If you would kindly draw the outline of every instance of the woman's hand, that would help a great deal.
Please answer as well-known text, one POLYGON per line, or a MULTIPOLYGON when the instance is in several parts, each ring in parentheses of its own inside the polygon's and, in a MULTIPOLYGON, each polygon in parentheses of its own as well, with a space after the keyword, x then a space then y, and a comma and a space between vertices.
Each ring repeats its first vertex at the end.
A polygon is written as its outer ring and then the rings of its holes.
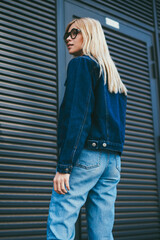
POLYGON ((67 188, 69 192, 70 189, 69 184, 69 180, 70 174, 66 173, 61 173, 57 172, 54 178, 53 182, 54 186, 54 190, 59 194, 63 194, 63 196, 66 192, 67 194, 67 190, 65 189, 67 188), (65 187, 66 185, 66 188, 65 187))

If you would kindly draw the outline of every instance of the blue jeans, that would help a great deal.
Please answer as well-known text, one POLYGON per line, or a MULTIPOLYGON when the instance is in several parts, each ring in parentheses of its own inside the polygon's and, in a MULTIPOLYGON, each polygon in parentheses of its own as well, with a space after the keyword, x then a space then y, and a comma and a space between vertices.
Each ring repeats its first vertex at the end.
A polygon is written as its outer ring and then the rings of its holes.
POLYGON ((75 223, 78 217, 81 207, 86 203, 87 224, 88 228, 88 234, 89 240, 113 240, 112 230, 114 222, 114 206, 116 197, 117 189, 117 185, 120 179, 121 159, 119 155, 115 153, 109 152, 99 151, 93 150, 83 149, 79 157, 72 170, 70 177, 70 190, 65 195, 61 195, 57 193, 53 190, 51 199, 50 203, 48 219, 47 226, 47 240, 51 240, 55 239, 62 240, 74 240, 75 234, 75 223))

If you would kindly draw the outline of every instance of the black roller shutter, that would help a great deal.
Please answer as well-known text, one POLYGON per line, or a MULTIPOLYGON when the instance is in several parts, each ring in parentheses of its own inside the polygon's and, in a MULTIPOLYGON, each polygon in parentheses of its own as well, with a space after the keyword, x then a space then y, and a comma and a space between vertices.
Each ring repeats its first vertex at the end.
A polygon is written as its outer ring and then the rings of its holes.
MULTIPOLYGON (((118 194, 116 204, 116 211, 114 231, 115 240, 152 240, 150 239, 159 240, 160 238, 159 209, 158 200, 158 195, 156 169, 156 163, 154 137, 152 109, 151 95, 148 60, 148 52, 146 43, 122 34, 106 29, 104 29, 111 55, 119 71, 120 75, 128 89, 127 119, 126 120, 126 132, 125 145, 122 160, 122 167, 121 180, 118 186, 118 194)), ((85 212, 85 208, 82 208, 81 222, 82 228, 82 239, 87 239, 87 234, 85 212)))
POLYGON ((158 195, 156 169, 156 163, 154 139, 153 121, 151 95, 149 74, 148 51, 146 43, 134 39, 123 35, 118 35, 110 31, 106 31, 106 36, 113 59, 117 64, 121 77, 126 85, 128 89, 127 117, 126 122, 126 134, 124 151, 122 159, 122 174, 121 181, 118 188, 118 195, 116 207, 115 235, 116 239, 151 239, 158 240, 160 236, 159 214, 158 195))
POLYGON ((56 165, 57 153, 56 143, 57 125, 57 86, 56 33, 56 2, 53 0, 2 0, 0 3, 2 12, 1 17, 1 64, 0 84, 1 88, 0 93, 1 102, 0 131, 0 213, 0 239, 17 240, 42 239, 46 239, 46 223, 48 211, 48 207, 51 193, 53 173, 56 165))
POLYGON ((147 25, 148 26, 153 27, 154 23, 153 22, 153 16, 152 18, 153 13, 152 4, 152 0, 143 0, 139 1, 135 0, 131 1, 127 0, 113 0, 115 1, 107 0, 87 0, 87 2, 84 0, 79 0, 82 2, 90 6, 92 6, 96 8, 96 9, 100 9, 102 11, 107 12, 109 8, 109 12, 113 12, 111 11, 118 12, 119 18, 126 18, 129 23, 129 21, 133 22, 133 19, 138 22, 135 23, 139 24, 143 23, 147 25))
POLYGON ((160 33, 160 0, 156 0, 156 5, 157 15, 158 25, 158 29, 160 33))
MULTIPOLYGON (((158 29, 159 43, 159 47, 160 45, 160 0, 157 0, 156 3, 157 17, 158 25, 158 29)), ((160 55, 160 46, 159 48, 159 57, 160 55)))

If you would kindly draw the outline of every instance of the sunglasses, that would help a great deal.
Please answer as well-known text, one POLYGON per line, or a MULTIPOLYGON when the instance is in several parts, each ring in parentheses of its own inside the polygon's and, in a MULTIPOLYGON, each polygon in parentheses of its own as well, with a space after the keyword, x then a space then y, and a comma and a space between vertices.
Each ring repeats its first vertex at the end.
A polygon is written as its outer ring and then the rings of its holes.
POLYGON ((79 29, 74 28, 69 32, 67 32, 65 33, 63 38, 66 43, 67 38, 70 36, 71 36, 71 39, 75 39, 77 36, 79 32, 80 34, 81 30, 79 29))

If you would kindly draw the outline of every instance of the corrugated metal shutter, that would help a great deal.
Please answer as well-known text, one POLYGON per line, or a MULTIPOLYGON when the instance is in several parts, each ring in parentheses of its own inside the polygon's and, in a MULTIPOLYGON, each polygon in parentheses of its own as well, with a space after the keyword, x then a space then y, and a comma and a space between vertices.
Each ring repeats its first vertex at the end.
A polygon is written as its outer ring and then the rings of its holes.
MULTIPOLYGON (((158 24, 158 28, 159 42, 159 46, 160 46, 160 0, 157 0, 156 3, 157 16, 158 24)), ((159 51, 160 51, 160 47, 159 47, 159 51)), ((159 53, 160 56, 160 52, 159 53)))
POLYGON ((160 0, 156 0, 156 6, 157 14, 158 24, 158 28, 160 34, 160 0))
POLYGON ((0 170, 0 239, 22 240, 37 239, 46 239, 46 223, 52 185, 52 180, 57 158, 56 138, 57 118, 57 80, 56 51, 56 1, 52 0, 29 0, 25 1, 21 0, 2 0, 0 3, 2 11, 1 17, 2 21, 1 28, 1 92, 1 107, 0 170))
MULTIPOLYGON (((116 240, 152 240, 150 239, 159 240, 160 238, 159 209, 158 202, 158 195, 156 169, 156 165, 154 139, 152 111, 151 95, 148 64, 148 50, 145 42, 138 41, 128 36, 109 30, 105 29, 105 33, 111 54, 122 78, 128 89, 128 100, 127 111, 126 132, 125 145, 122 160, 122 169, 121 180, 118 186, 118 194, 116 204, 116 216, 114 230, 114 235, 116 240)), ((82 226, 82 239, 87 239, 87 234, 85 212, 85 207, 82 210, 81 222, 82 226)))
POLYGON ((106 31, 106 37, 109 43, 111 53, 115 62, 116 62, 121 76, 127 86, 129 92, 128 96, 127 111, 126 133, 124 153, 122 159, 122 177, 119 185, 117 202, 116 207, 116 212, 115 233, 116 239, 143 239, 151 239, 158 240, 160 236, 159 213, 157 184, 156 167, 156 162, 154 140, 152 108, 148 63, 148 50, 145 42, 138 41, 135 39, 121 35, 116 34, 110 31, 106 31))
MULTIPOLYGON (((154 26, 153 19, 152 15, 153 15, 152 5, 152 1, 150 0, 145 0, 138 1, 134 0, 132 1, 114 0, 115 1, 107 0, 88 0, 87 3, 88 5, 96 7, 96 8, 101 10, 107 12, 107 8, 109 8, 109 10, 113 10, 118 12, 119 16, 121 15, 119 14, 123 14, 123 17, 127 17, 126 16, 130 18, 130 20, 133 19, 139 21, 139 23, 143 23, 147 25, 152 27, 154 26)), ((84 0, 78 0, 80 1, 86 4, 86 1, 84 0)))

